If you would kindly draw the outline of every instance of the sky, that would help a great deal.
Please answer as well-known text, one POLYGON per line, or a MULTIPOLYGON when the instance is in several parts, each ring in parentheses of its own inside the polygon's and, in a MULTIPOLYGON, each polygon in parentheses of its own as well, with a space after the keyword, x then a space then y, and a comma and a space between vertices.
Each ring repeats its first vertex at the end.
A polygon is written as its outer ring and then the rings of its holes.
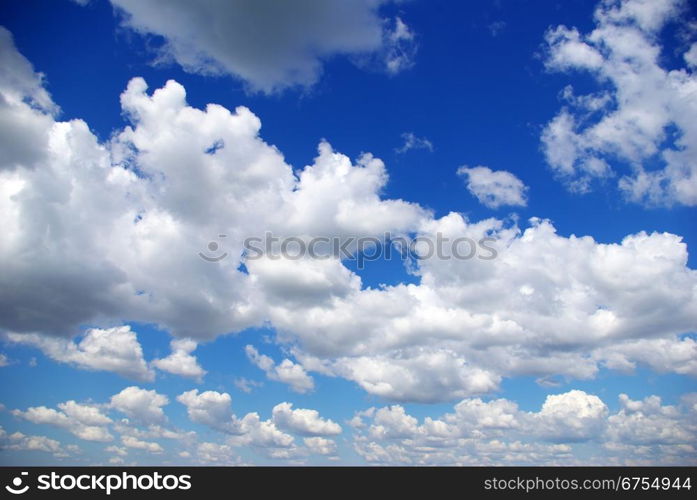
POLYGON ((697 11, 688 0, 514 0, 451 2, 440 0, 206 0, 5 0, 0 8, 0 451, 1 465, 695 465, 697 457, 697 236, 697 11))

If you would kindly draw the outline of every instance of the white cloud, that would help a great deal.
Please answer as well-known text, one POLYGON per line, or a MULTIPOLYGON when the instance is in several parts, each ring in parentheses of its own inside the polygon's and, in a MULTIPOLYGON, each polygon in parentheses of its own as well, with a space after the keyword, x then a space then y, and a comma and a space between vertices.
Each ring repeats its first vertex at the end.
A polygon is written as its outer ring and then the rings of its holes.
POLYGON ((399 17, 392 19, 383 18, 377 11, 390 0, 308 0, 290 5, 273 1, 215 0, 196 4, 185 0, 142 2, 131 0, 110 0, 122 15, 122 24, 143 35, 152 34, 163 36, 165 42, 160 51, 160 61, 177 61, 186 71, 204 74, 231 74, 243 80, 254 90, 270 92, 296 85, 309 86, 316 82, 321 73, 323 61, 338 55, 372 56, 379 59, 389 73, 395 73, 411 66, 415 47, 413 33, 399 17))
MULTIPOLYGON (((687 68, 667 69, 661 65, 661 55, 664 49, 660 43, 660 31, 671 22, 677 27, 683 23, 682 10, 686 3, 679 0, 649 1, 645 0, 601 1, 595 12, 595 28, 589 34, 581 34, 578 29, 561 26, 549 30, 546 37, 548 47, 547 68, 557 71, 587 70, 598 83, 603 99, 591 99, 592 95, 576 97, 570 89, 563 92, 568 104, 547 125, 541 137, 547 160, 555 172, 574 190, 583 192, 590 190, 595 179, 618 178, 618 186, 630 200, 651 205, 697 205, 697 126, 692 118, 697 112, 697 76, 687 68)), ((692 64, 694 50, 692 46, 684 55, 686 65, 692 64)))
POLYGON ((109 446, 104 449, 108 453, 112 453, 122 457, 127 455, 128 453, 127 449, 125 448, 112 445, 109 446))
POLYGON ((240 434, 229 438, 229 442, 235 446, 250 446, 258 448, 273 456, 273 449, 286 448, 285 454, 294 446, 294 437, 283 432, 278 428, 272 420, 261 420, 258 414, 253 412, 247 414, 239 421, 240 434))
POLYGON ((22 166, 32 168, 44 159, 52 120, 50 115, 55 114, 58 110, 45 88, 43 74, 35 73, 30 62, 16 50, 12 35, 6 28, 0 26, 0 149, 3 153, 0 163, 0 171, 22 166))
POLYGON ((354 428, 353 442, 355 451, 369 463, 413 465, 573 465, 581 463, 598 465, 683 464, 697 459, 697 451, 691 445, 697 436, 697 426, 692 423, 695 412, 693 395, 686 395, 680 405, 663 407, 659 398, 653 396, 641 401, 633 401, 625 395, 620 396, 620 410, 612 414, 604 402, 595 396, 576 389, 565 393, 548 396, 539 412, 521 411, 514 402, 504 399, 485 401, 478 399, 466 399, 455 405, 453 413, 447 413, 438 418, 426 417, 421 421, 407 413, 403 407, 397 405, 356 413, 364 424, 354 428), (586 455, 582 460, 578 458, 581 448, 586 455))
POLYGON ((676 338, 670 339, 643 339, 622 343, 603 349, 599 349, 593 354, 596 358, 602 360, 607 367, 626 372, 633 372, 638 362, 648 366, 653 370, 660 373, 668 373, 672 372, 686 375, 697 376, 697 341, 689 337, 680 339, 676 338))
POLYGON ((104 415, 98 407, 90 405, 80 404, 72 400, 59 404, 58 407, 69 417, 85 425, 106 425, 111 423, 112 421, 108 416, 104 415))
MULTIPOLYGON (((680 337, 697 329, 697 275, 687 265, 687 247, 677 234, 637 232, 617 242, 599 243, 587 236, 560 236, 550 221, 535 218, 521 225, 493 218, 475 222, 453 212, 439 218, 416 204, 380 197, 389 177, 383 162, 366 153, 353 162, 323 141, 312 164, 294 171, 279 151, 259 138, 260 120, 245 107, 232 112, 213 104, 200 111, 187 105, 184 87, 172 81, 149 95, 145 81, 136 77, 121 96, 123 111, 130 123, 107 144, 100 144, 83 121, 52 122, 42 168, 21 167, 0 170, 0 226, 6 230, 0 244, 0 327, 16 339, 39 344, 58 358, 93 370, 107 366, 143 380, 151 377, 133 334, 124 327, 93 331, 94 350, 66 339, 82 325, 114 325, 126 320, 157 324, 180 338, 190 338, 197 342, 267 323, 293 358, 278 364, 261 354, 249 351, 270 377, 285 381, 297 390, 310 391, 314 383, 308 371, 352 380, 370 394, 397 401, 450 401, 495 391, 503 378, 523 375, 544 379, 593 379, 601 365, 624 370, 639 362, 669 372, 692 373, 692 341, 680 337), (369 288, 338 259, 246 260, 247 274, 240 269, 244 238, 262 235, 267 229, 278 236, 377 236, 410 233, 436 240, 437 234, 450 239, 495 237, 496 258, 455 259, 448 250, 444 256, 413 262, 414 283, 369 288), (219 234, 227 234, 221 244, 228 257, 213 265, 196 256, 219 234), (670 350, 669 356, 648 358, 642 340, 670 350), (113 334, 124 341, 116 346, 106 340, 113 334)), ((577 102, 603 102, 602 96, 577 102)))
POLYGON ((191 354, 197 348, 197 343, 190 339, 173 339, 170 344, 172 353, 165 358, 153 360, 152 365, 163 371, 174 374, 195 379, 200 383, 207 372, 198 364, 196 357, 191 354))
POLYGON ((413 66, 417 49, 417 45, 415 39, 415 34, 409 27, 400 17, 395 17, 392 28, 388 28, 384 30, 383 54, 384 62, 386 71, 390 74, 396 74, 413 66))
POLYGON ((0 367, 5 367, 9 365, 10 363, 9 359, 8 358, 4 353, 0 353, 0 367))
POLYGON ((157 393, 155 390, 146 390, 135 386, 131 386, 124 389, 111 397, 110 406, 128 416, 146 424, 156 424, 164 422, 166 419, 162 407, 168 404, 169 400, 165 395, 157 393))
POLYGON ((186 406, 189 419, 193 422, 206 425, 222 432, 233 433, 239 432, 235 417, 232 412, 230 395, 226 393, 221 393, 214 391, 207 391, 200 393, 195 389, 178 395, 176 400, 186 406))
POLYGON ((140 440, 134 437, 130 436, 122 436, 122 444, 128 448, 132 448, 146 451, 150 453, 158 454, 164 451, 161 445, 155 442, 151 442, 140 440))
POLYGON ((252 345, 246 345, 245 350, 247 356, 256 366, 264 371, 269 379, 288 384, 294 392, 305 393, 314 390, 314 382, 301 365, 294 363, 288 359, 284 359, 281 363, 277 364, 268 356, 260 354, 252 345))
POLYGON ((570 441, 575 440, 585 440, 600 434, 604 428, 608 412, 607 406, 596 396, 578 390, 574 390, 563 394, 547 396, 540 412, 536 416, 540 425, 539 432, 545 437, 552 440, 570 441))
POLYGON ((634 401, 625 394, 620 394, 620 400, 621 410, 609 418, 611 440, 621 443, 629 443, 641 445, 667 445, 694 444, 695 434, 697 427, 693 421, 689 423, 684 421, 679 407, 668 405, 663 407, 660 396, 650 396, 641 401, 634 401))
POLYGON ((337 448, 336 444, 333 440, 321 437, 308 437, 303 439, 305 446, 309 449, 311 453, 321 455, 332 455, 336 453, 337 448))
POLYGON ((13 333, 7 334, 7 338, 14 342, 31 345, 38 348, 49 357, 57 361, 76 365, 84 369, 114 372, 124 377, 144 381, 153 381, 154 373, 148 367, 143 358, 143 352, 135 334, 128 325, 105 329, 89 329, 78 342, 68 339, 57 338, 39 334, 19 334, 13 333))
POLYGON ((229 445, 207 442, 203 442, 198 444, 196 451, 197 456, 200 461, 204 463, 211 463, 220 465, 225 464, 233 464, 237 461, 233 450, 229 445))
POLYGON ((412 150, 424 149, 432 152, 434 149, 433 145, 430 140, 424 137, 417 137, 414 133, 410 132, 406 132, 401 135, 403 141, 403 145, 395 149, 396 152, 402 154, 412 150))
MULTIPOLYGON (((230 395, 226 393, 219 393, 215 391, 206 391, 200 394, 197 389, 180 394, 176 399, 186 406, 189 419, 193 422, 201 424, 230 435, 226 442, 233 447, 248 446, 258 449, 274 459, 277 449, 282 448, 291 454, 296 454, 293 436, 283 432, 277 427, 275 419, 262 420, 256 412, 249 413, 240 419, 232 412, 230 395)), ((325 431, 332 426, 333 422, 315 419, 315 415, 308 415, 311 419, 309 423, 313 429, 325 431)))
MULTIPOLYGON (((593 379, 604 356, 618 346, 645 338, 662 339, 670 346, 679 334, 695 329, 695 272, 687 268, 687 248, 676 235, 640 233, 626 237, 621 243, 601 244, 588 237, 561 237, 549 222, 533 219, 524 232, 494 219, 469 224, 460 214, 450 214, 427 225, 421 232, 435 240, 437 233, 452 240, 466 236, 476 241, 489 234, 497 237, 498 257, 492 260, 427 259, 419 262, 420 283, 354 291, 323 306, 272 310, 272 323, 283 332, 282 338, 297 342, 292 354, 308 369, 353 380, 371 394, 404 401, 440 401, 486 393, 496 389, 502 377, 524 376, 593 379)), ((672 355, 677 360, 689 356, 691 341, 682 341, 672 355)), ((690 364, 660 362, 661 368, 686 373, 690 364)), ((644 362, 647 356, 636 350, 625 350, 629 360, 644 362)))
POLYGON ((321 418, 318 411, 311 409, 293 409, 291 403, 283 402, 275 406, 272 411, 272 418, 274 423, 280 428, 299 434, 306 436, 323 436, 336 435, 342 432, 341 426, 330 420, 321 418))
POLYGON ((8 435, 0 426, 0 440, 4 448, 11 450, 22 451, 40 451, 52 454, 57 457, 61 457, 66 456, 66 452, 61 445, 60 442, 45 436, 31 435, 27 435, 20 432, 16 432, 8 435))
POLYGON ((697 41, 691 45, 689 50, 683 55, 685 61, 688 66, 692 68, 697 68, 697 41))
POLYGON ((105 415, 96 406, 80 404, 72 400, 57 405, 61 411, 43 406, 31 407, 24 411, 13 409, 12 414, 16 417, 41 425, 49 425, 67 430, 77 437, 86 441, 107 442, 113 440, 113 436, 109 432, 106 426, 111 423, 111 419, 105 415))
POLYGON ((457 174, 466 179, 467 188, 471 194, 477 198, 481 203, 490 208, 496 209, 502 206, 526 206, 527 202, 526 190, 528 189, 522 181, 513 174, 507 171, 500 170, 494 171, 484 166, 470 167, 461 167, 457 170, 457 174))

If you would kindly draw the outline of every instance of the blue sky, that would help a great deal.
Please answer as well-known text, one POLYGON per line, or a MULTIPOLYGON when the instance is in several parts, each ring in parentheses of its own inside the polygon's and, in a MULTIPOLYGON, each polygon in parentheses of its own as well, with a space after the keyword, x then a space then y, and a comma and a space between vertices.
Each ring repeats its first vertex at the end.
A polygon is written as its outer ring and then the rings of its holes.
POLYGON ((697 292, 695 207, 697 203, 697 76, 697 17, 688 2, 677 1, 393 1, 308 2, 283 10, 274 2, 210 2, 204 5, 153 0, 9 1, 0 10, 3 73, 0 171, 6 241, 2 247, 0 464, 619 464, 696 463, 697 292), (410 236, 495 237, 498 253, 493 261, 426 259, 410 264, 382 258, 362 269, 349 259, 243 260, 242 240, 267 231, 286 238, 410 236), (231 255, 217 264, 203 262, 196 254, 216 239, 231 255))

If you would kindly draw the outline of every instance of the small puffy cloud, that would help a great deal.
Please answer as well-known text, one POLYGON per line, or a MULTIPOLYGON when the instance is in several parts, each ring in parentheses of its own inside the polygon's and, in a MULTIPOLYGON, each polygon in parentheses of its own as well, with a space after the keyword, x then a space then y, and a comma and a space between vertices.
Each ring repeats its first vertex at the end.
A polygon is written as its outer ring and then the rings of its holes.
POLYGON ((691 45, 689 50, 683 55, 684 59, 688 66, 692 68, 697 68, 697 41, 691 45))
POLYGON ((14 342, 33 346, 38 348, 47 356, 56 361, 72 364, 83 369, 114 372, 124 377, 141 381, 153 381, 154 373, 148 367, 143 357, 142 348, 130 326, 124 326, 105 329, 90 328, 77 342, 69 339, 57 338, 39 334, 21 334, 11 333, 7 334, 8 339, 14 342))
POLYGON ((57 457, 67 456, 59 441, 44 436, 34 435, 28 435, 18 432, 7 435, 4 430, 0 426, 0 440, 4 448, 11 450, 22 451, 40 451, 52 454, 57 457))
MULTIPOLYGON (((232 412, 230 395, 226 393, 219 393, 215 391, 207 391, 200 393, 197 389, 180 394, 177 398, 179 402, 186 406, 189 419, 193 422, 207 426, 213 429, 230 435, 227 442, 232 446, 250 446, 264 450, 267 455, 273 454, 271 450, 279 448, 292 448, 295 440, 292 436, 281 431, 273 420, 261 420, 257 413, 249 413, 240 419, 232 412)), ((330 425, 329 421, 320 421, 324 425, 330 425)), ((318 424, 314 420, 312 424, 318 424)))
POLYGON ((114 445, 107 446, 104 450, 108 453, 115 454, 122 457, 127 455, 128 453, 127 449, 123 447, 119 447, 114 445))
POLYGON ((230 74, 242 79, 254 90, 270 92, 297 85, 309 86, 317 81, 321 73, 323 61, 337 55, 351 55, 378 59, 388 73, 396 73, 411 66, 415 50, 414 35, 401 18, 382 18, 379 8, 390 0, 312 0, 291 4, 267 0, 251 2, 246 0, 214 0, 203 3, 194 3, 183 0, 158 0, 146 3, 133 0, 110 0, 121 15, 122 24, 138 33, 161 35, 165 42, 160 48, 160 61, 176 61, 188 72, 205 74, 230 74))
POLYGON ((273 457, 273 449, 284 448, 286 453, 294 446, 294 437, 280 430, 272 420, 262 420, 257 413, 253 412, 245 415, 239 422, 239 434, 229 438, 229 442, 236 446, 251 446, 261 449, 273 457))
POLYGON ((232 464, 237 462, 237 458, 231 446, 223 444, 208 442, 202 442, 197 445, 196 452, 196 457, 203 463, 218 464, 216 465, 232 464))
POLYGON ((195 379, 200 383, 206 372, 198 363, 197 358, 191 353, 197 348, 197 343, 190 339, 175 339, 170 342, 171 354, 165 358, 153 360, 151 364, 155 367, 163 371, 174 374, 195 379))
POLYGON ((261 354, 251 345, 247 345, 244 350, 251 362, 264 371, 269 379, 288 384, 293 391, 300 393, 306 393, 314 389, 314 382, 311 376, 309 376, 301 365, 294 363, 288 359, 284 359, 281 363, 277 364, 268 356, 261 354))
POLYGON ((303 439, 303 442, 310 452, 314 454, 323 455, 332 455, 336 453, 337 448, 336 444, 333 440, 321 437, 308 437, 303 439))
POLYGON ((563 394, 547 396, 541 410, 536 416, 538 420, 541 434, 551 440, 564 441, 585 440, 599 435, 605 426, 609 408, 598 397, 578 390, 573 390, 563 394))
POLYGON ((336 435, 342 432, 341 426, 330 420, 321 418, 318 411, 311 409, 293 409, 291 403, 283 402, 275 406, 272 411, 272 417, 273 421, 279 428, 305 436, 323 436, 336 435))
POLYGON ((581 33, 578 29, 561 26, 549 30, 546 36, 547 52, 546 65, 549 70, 566 72, 579 71, 586 72, 597 82, 600 92, 575 97, 570 86, 561 94, 566 102, 559 112, 544 128, 541 139, 547 162, 572 191, 585 192, 593 188, 594 182, 616 178, 618 187, 629 200, 650 205, 697 205, 697 126, 692 118, 697 112, 697 98, 694 90, 697 80, 693 69, 697 50, 694 44, 682 55, 687 67, 666 68, 662 61, 665 48, 661 43, 660 30, 669 25, 675 29, 684 29, 689 21, 681 14, 687 3, 680 0, 606 0, 598 3, 595 13, 595 27, 590 33, 581 33))
POLYGON ((417 137, 414 133, 410 132, 404 132, 401 136, 403 143, 400 147, 395 149, 396 152, 402 154, 412 150, 424 149, 432 152, 434 149, 433 145, 430 140, 424 137, 417 137))
POLYGON ((49 425, 67 430, 80 439, 99 442, 107 442, 113 439, 106 426, 111 423, 111 419, 102 413, 100 409, 94 406, 81 404, 71 400, 57 405, 61 411, 43 406, 31 407, 24 411, 13 409, 12 414, 16 417, 41 425, 49 425))
POLYGON ((169 403, 168 398, 164 395, 158 393, 154 390, 146 390, 133 385, 124 389, 119 393, 112 396, 110 402, 110 406, 130 417, 147 424, 156 424, 164 422, 166 419, 162 407, 169 403))
POLYGON ((193 422, 205 425, 223 432, 233 433, 238 431, 231 406, 231 398, 229 394, 212 391, 207 391, 200 393, 195 389, 178 395, 176 400, 186 406, 189 419, 193 422))
POLYGON ((67 416, 76 420, 85 425, 106 425, 111 423, 112 421, 108 416, 104 415, 98 407, 91 405, 79 404, 72 400, 59 404, 58 408, 62 410, 67 416))
POLYGON ((398 404, 393 406, 381 408, 376 411, 373 417, 373 423, 369 430, 371 436, 378 438, 405 438, 414 437, 419 433, 418 422, 415 418, 407 414, 404 408, 398 404))
POLYGON ((663 406, 659 396, 650 396, 640 401, 633 400, 625 394, 621 394, 619 400, 621 409, 618 413, 609 417, 609 432, 613 441, 643 445, 677 445, 694 442, 695 432, 694 424, 686 426, 681 419, 681 413, 678 407, 669 405, 663 406))
POLYGON ((501 170, 494 171, 484 166, 475 167, 461 167, 457 170, 457 174, 466 179, 466 184, 468 191, 487 207, 494 209, 504 206, 527 206, 526 192, 528 188, 520 179, 510 172, 501 170))
POLYGON ((8 358, 4 353, 0 353, 0 367, 5 367, 9 365, 10 364, 10 360, 8 358))
POLYGON ((121 440, 125 447, 130 448, 146 451, 150 453, 157 454, 161 453, 164 451, 161 445, 155 442, 151 442, 140 440, 132 436, 122 436, 121 440))

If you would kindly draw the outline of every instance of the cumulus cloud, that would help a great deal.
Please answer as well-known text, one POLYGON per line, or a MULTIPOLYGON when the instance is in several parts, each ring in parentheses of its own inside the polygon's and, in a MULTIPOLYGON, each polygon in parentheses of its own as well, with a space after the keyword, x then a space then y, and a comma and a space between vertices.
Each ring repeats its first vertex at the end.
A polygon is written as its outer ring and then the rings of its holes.
POLYGON ((219 393, 215 391, 206 391, 200 394, 196 389, 181 394, 177 397, 178 401, 186 406, 189 419, 193 422, 201 424, 230 435, 227 443, 232 446, 250 446, 261 449, 268 453, 274 453, 266 449, 288 448, 294 444, 294 438, 278 429, 274 422, 270 420, 262 420, 257 413, 249 413, 240 419, 232 411, 230 394, 224 393, 219 393))
POLYGON ((312 453, 320 455, 332 455, 336 453, 337 448, 336 444, 333 440, 321 437, 308 437, 304 438, 303 442, 310 451, 312 453))
POLYGON ((154 380, 154 374, 144 361, 142 348, 135 333, 127 326, 104 329, 90 329, 76 342, 69 339, 51 337, 43 334, 22 334, 10 333, 6 335, 10 341, 33 346, 39 348, 42 352, 55 361, 72 364, 84 369, 113 372, 127 378, 144 381, 150 381, 154 380))
MULTIPOLYGON (((264 420, 255 412, 250 412, 240 418, 233 413, 230 394, 208 391, 201 393, 196 389, 178 395, 177 400, 186 406, 189 419, 193 422, 204 425, 228 435, 226 444, 233 447, 251 447, 269 458, 288 459, 302 456, 303 450, 295 444, 295 438, 283 430, 310 437, 315 437, 335 435, 341 432, 341 427, 330 420, 321 418, 318 412, 312 409, 293 409, 290 403, 280 403, 273 408, 271 419, 264 420)), ((323 440, 305 444, 310 448, 314 445, 317 454, 330 454, 331 445, 323 440)))
POLYGON ((230 74, 242 79, 254 90, 270 92, 296 85, 309 86, 316 82, 321 73, 323 61, 339 54, 378 58, 388 73, 396 73, 411 66, 415 49, 414 35, 401 18, 384 18, 379 12, 381 6, 391 0, 306 0, 289 4, 267 0, 236 0, 232 1, 216 0, 203 3, 192 3, 184 0, 144 2, 130 0, 112 0, 125 26, 144 35, 157 35, 164 39, 160 52, 160 61, 175 61, 189 72, 205 74, 230 74))
POLYGON ((224 464, 231 464, 236 462, 236 458, 233 449, 228 445, 209 442, 203 442, 198 444, 196 451, 196 455, 199 460, 204 463, 209 463, 221 465, 224 464))
POLYGON ((0 26, 0 149, 3 153, 0 163, 0 171, 21 166, 33 167, 44 160, 52 121, 51 115, 57 113, 58 109, 45 89, 43 74, 35 73, 30 62, 16 50, 12 35, 6 28, 0 26))
POLYGON ((238 429, 235 416, 233 414, 231 404, 232 399, 229 394, 212 391, 207 391, 200 393, 195 389, 178 395, 176 400, 186 406, 189 419, 193 422, 205 425, 220 431, 230 433, 238 432, 238 429))
POLYGON ((540 424, 540 433, 548 439, 564 441, 586 440, 592 437, 599 435, 605 425, 608 412, 607 406, 596 396, 587 394, 582 391, 574 390, 563 394, 547 396, 540 412, 536 416, 540 424))
POLYGON ((272 411, 273 422, 279 427, 288 431, 307 436, 326 436, 339 434, 343 431, 340 426, 331 420, 321 418, 319 414, 316 410, 308 409, 293 409, 291 403, 283 402, 275 406, 272 411))
MULTIPOLYGON (((293 292, 292 284, 265 281, 261 262, 256 279, 239 270, 244 239, 270 230, 279 235, 334 235, 394 233, 411 229, 427 213, 417 205, 398 200, 382 200, 378 194, 388 180, 383 162, 366 154, 355 164, 322 142, 317 159, 296 177, 278 150, 259 138, 260 120, 244 107, 232 113, 216 104, 199 111, 186 105, 184 87, 171 81, 150 96, 144 81, 136 77, 121 96, 124 112, 134 125, 124 128, 110 144, 101 146, 83 121, 54 122, 49 134, 50 146, 41 169, 24 168, 1 172, 3 193, 0 217, 7 234, 0 247, 2 257, 1 290, 13 292, 1 297, 0 327, 20 334, 37 333, 70 336, 80 325, 109 318, 155 323, 182 338, 205 339, 262 323, 267 302, 259 293, 293 292), (217 234, 226 234, 225 249, 228 257, 214 266, 197 256, 217 234), (212 144, 223 145, 210 153, 212 144), (192 182, 201 188, 192 192, 192 182), (48 244, 52 252, 41 251, 48 244)), ((321 301, 342 289, 330 287, 307 291, 321 301)))
POLYGON ((0 426, 0 442, 3 448, 18 451, 39 451, 53 454, 57 458, 68 456, 68 451, 77 449, 75 447, 67 448, 63 448, 60 442, 45 436, 33 435, 29 435, 19 432, 15 432, 8 435, 4 429, 0 426))
MULTIPOLYGON (((606 350, 609 355, 615 345, 625 345, 626 359, 644 363, 646 355, 626 348, 626 343, 646 338, 663 339, 665 345, 683 346, 670 352, 689 354, 690 341, 679 340, 679 334, 695 329, 695 272, 687 267, 686 247, 676 235, 640 233, 626 237, 621 243, 601 244, 589 237, 559 236, 550 222, 534 219, 525 231, 492 218, 475 224, 454 213, 428 224, 422 234, 453 239, 467 237, 476 241, 489 234, 497 237, 498 258, 491 260, 426 259, 419 262, 420 285, 401 285, 354 291, 328 305, 272 315, 273 323, 284 332, 292 331, 301 346, 293 351, 296 358, 310 370, 336 375, 353 380, 370 393, 403 401, 441 401, 494 391, 503 376, 533 375, 538 377, 557 376, 585 379, 594 378, 606 350)), ((663 368, 684 372, 684 363, 663 368)))
POLYGON ((175 339, 170 342, 171 354, 164 358, 152 361, 153 366, 163 371, 177 375, 194 379, 201 382, 206 372, 198 363, 197 358, 191 353, 197 348, 197 343, 190 339, 175 339))
POLYGON ((678 26, 685 22, 681 12, 686 3, 681 0, 648 1, 644 0, 612 1, 600 2, 595 12, 595 28, 585 35, 576 28, 561 26, 549 30, 546 36, 548 51, 546 63, 550 71, 586 71, 598 84, 598 93, 575 97, 570 86, 563 94, 567 104, 546 126, 542 135, 542 142, 548 163, 572 190, 584 192, 591 189, 594 181, 615 178, 619 187, 629 200, 652 205, 697 205, 697 126, 692 118, 697 112, 697 78, 690 68, 694 45, 683 55, 687 67, 668 69, 662 63, 661 31, 670 23, 678 26))
POLYGON ((17 417, 39 425, 48 425, 64 429, 81 439, 89 441, 105 442, 112 441, 113 437, 109 432, 106 426, 111 423, 111 419, 102 413, 100 409, 94 406, 81 404, 71 400, 57 405, 61 411, 43 406, 31 407, 24 411, 20 410, 13 410, 12 414, 17 417))
POLYGON ((494 171, 484 166, 478 166, 474 167, 462 167, 457 170, 457 174, 466 179, 466 183, 468 191, 487 207, 495 209, 505 205, 512 206, 526 206, 527 202, 526 192, 528 188, 522 181, 513 174, 507 171, 494 171))
POLYGON ((260 354, 252 345, 246 345, 245 350, 247 356, 256 366, 264 371, 269 379, 288 384, 294 392, 305 393, 314 390, 314 382, 311 376, 309 376, 301 365, 294 363, 288 359, 284 359, 281 363, 277 364, 268 356, 260 354))
POLYGON ((549 395, 538 412, 521 411, 514 402, 504 399, 485 401, 478 399, 466 399, 456 404, 453 411, 438 418, 426 417, 421 421, 410 415, 400 405, 360 411, 355 418, 353 441, 355 451, 370 463, 413 465, 439 464, 444 465, 573 465, 578 463, 576 447, 583 447, 591 453, 584 462, 598 465, 683 464, 697 459, 697 451, 691 446, 697 436, 697 426, 691 423, 695 409, 690 406, 692 395, 685 396, 679 406, 662 405, 659 397, 651 396, 642 401, 633 401, 626 395, 620 395, 620 409, 612 414, 605 403, 596 396, 576 389, 562 394, 549 395))
POLYGON ((146 424, 156 424, 164 422, 166 419, 162 407, 169 403, 169 399, 164 395, 158 393, 154 390, 147 390, 135 386, 131 386, 124 389, 111 397, 110 406, 115 409, 136 420, 146 424))
POLYGON ((130 448, 147 451, 147 452, 156 454, 161 453, 164 451, 161 445, 155 442, 151 442, 140 440, 134 437, 130 436, 122 436, 122 442, 125 447, 130 448))
MULTIPOLYGON (((152 377, 132 331, 113 324, 134 320, 156 324, 179 338, 197 342, 257 325, 269 325, 292 358, 278 363, 250 347, 247 355, 270 377, 305 393, 315 387, 308 371, 352 380, 370 394, 396 401, 453 401, 495 391, 503 378, 524 375, 544 379, 593 379, 601 365, 625 371, 635 364, 645 364, 654 370, 691 374, 693 342, 683 337, 697 328, 697 274, 687 266, 687 246, 677 234, 637 232, 615 242, 599 243, 589 236, 560 235, 551 222, 537 217, 522 223, 492 218, 474 222, 455 212, 438 217, 416 204, 380 196, 389 178, 384 163, 368 153, 353 161, 323 141, 310 165, 294 170, 278 150, 261 139, 259 118, 243 106, 232 112, 213 103, 200 110, 187 105, 185 88, 173 81, 150 93, 144 80, 135 77, 120 98, 129 125, 117 131, 110 142, 102 145, 82 121, 60 122, 44 113, 52 123, 41 169, 28 164, 0 170, 0 223, 6 232, 0 244, 0 326, 14 341, 35 344, 54 357, 85 368, 118 370, 142 381, 152 377), (495 258, 458 258, 447 245, 444 254, 413 263, 414 283, 370 288, 339 259, 246 259, 242 241, 268 231, 282 237, 383 236, 386 231, 452 241, 494 239, 495 258), (219 234, 226 257, 214 265, 198 257, 219 234), (83 325, 109 326, 91 330, 78 343, 67 339, 83 325), (661 347, 666 356, 648 356, 650 347, 661 347)), ((191 350, 178 350, 194 367, 191 350)))

